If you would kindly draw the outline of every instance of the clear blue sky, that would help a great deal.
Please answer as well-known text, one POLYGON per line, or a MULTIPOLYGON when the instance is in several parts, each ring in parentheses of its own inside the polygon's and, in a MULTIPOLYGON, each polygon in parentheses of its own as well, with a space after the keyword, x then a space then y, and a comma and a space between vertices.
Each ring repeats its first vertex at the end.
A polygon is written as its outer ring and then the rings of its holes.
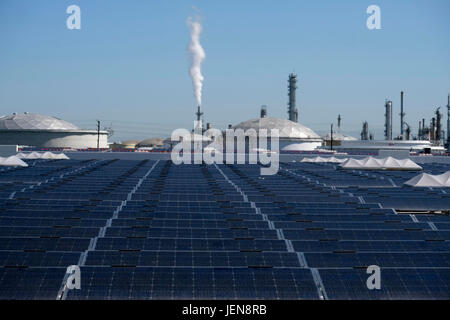
POLYGON ((25 111, 53 115, 70 121, 84 128, 94 128, 96 118, 108 126, 111 122, 116 133, 112 140, 117 140, 167 135, 176 127, 191 128, 196 105, 188 72, 189 63, 186 51, 189 35, 185 19, 196 12, 192 7, 197 7, 202 15, 204 31, 200 40, 207 54, 203 66, 204 83, 203 100, 206 121, 219 128, 258 116, 261 105, 267 104, 269 116, 287 117, 287 76, 293 70, 300 76, 297 97, 300 122, 321 133, 327 130, 340 112, 343 118, 343 130, 357 137, 364 119, 368 121, 370 130, 381 140, 383 133, 384 102, 387 97, 394 102, 394 135, 399 131, 398 116, 401 90, 405 91, 406 120, 416 133, 419 120, 424 117, 429 121, 436 106, 445 106, 450 88, 450 0, 313 0, 226 0, 178 0, 0 0, 0 114, 25 111), (366 27, 366 8, 372 4, 380 5, 382 30, 369 31, 366 27), (72 4, 81 6, 82 30, 66 29, 66 8, 72 4))

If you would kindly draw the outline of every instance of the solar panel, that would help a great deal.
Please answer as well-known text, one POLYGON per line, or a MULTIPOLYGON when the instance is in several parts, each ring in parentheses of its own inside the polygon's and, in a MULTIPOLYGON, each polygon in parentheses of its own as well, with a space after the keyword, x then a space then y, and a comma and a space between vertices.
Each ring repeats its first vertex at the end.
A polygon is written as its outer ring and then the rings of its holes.
POLYGON ((366 285, 367 277, 365 270, 359 269, 322 269, 319 271, 324 285, 327 289, 327 294, 330 299, 406 299, 410 300, 417 299, 450 299, 450 269, 400 269, 381 269, 382 283, 380 290, 368 290, 366 285))
POLYGON ((221 299, 318 299, 318 294, 310 271, 306 269, 281 268, 276 269, 239 268, 112 268, 83 267, 81 271, 84 276, 81 280, 81 290, 72 290, 68 292, 67 299, 203 299, 213 297, 221 299))
MULTIPOLYGON (((409 172, 374 172, 342 171, 333 166, 306 165, 299 163, 283 163, 277 175, 261 177, 258 165, 175 165, 168 161, 103 160, 99 161, 71 160, 65 164, 41 161, 29 167, 3 172, 0 176, 0 299, 55 299, 62 288, 66 267, 81 264, 81 290, 65 290, 63 299, 321 299, 319 292, 329 299, 350 299, 449 298, 450 252, 450 216, 440 213, 397 214, 399 208, 427 210, 448 206, 448 194, 434 189, 418 190, 402 186, 401 181, 413 175, 409 172), (382 269, 382 290, 372 291, 367 289, 365 267, 377 263, 382 269)), ((443 166, 423 166, 432 172, 442 170, 443 166)))

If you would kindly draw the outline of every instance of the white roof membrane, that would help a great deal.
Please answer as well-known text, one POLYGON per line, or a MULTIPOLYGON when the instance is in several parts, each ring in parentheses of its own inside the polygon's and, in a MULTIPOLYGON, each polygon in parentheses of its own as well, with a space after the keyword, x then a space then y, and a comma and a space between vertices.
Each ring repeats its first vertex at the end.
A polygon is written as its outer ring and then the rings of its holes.
POLYGON ((433 175, 425 173, 423 173, 419 175, 412 178, 404 183, 405 184, 414 187, 450 187, 450 171, 447 171, 447 172, 440 175, 433 175))
POLYGON ((422 168, 410 159, 396 159, 391 157, 381 158, 367 157, 361 160, 350 158, 345 162, 341 166, 341 168, 346 169, 369 170, 422 170, 422 168))

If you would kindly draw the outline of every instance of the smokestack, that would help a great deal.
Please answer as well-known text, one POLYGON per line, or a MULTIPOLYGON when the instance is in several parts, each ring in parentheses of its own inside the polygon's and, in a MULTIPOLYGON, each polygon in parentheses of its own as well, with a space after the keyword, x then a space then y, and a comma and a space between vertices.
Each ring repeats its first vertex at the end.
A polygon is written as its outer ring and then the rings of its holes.
POLYGON ((366 120, 364 123, 363 121, 363 126, 361 134, 361 140, 369 140, 369 134, 368 123, 366 120))
POLYGON ((197 122, 196 127, 198 129, 202 129, 203 132, 203 125, 202 120, 203 112, 201 112, 201 108, 202 107, 198 106, 198 109, 196 113, 197 118, 197 122))
POLYGON ((422 126, 421 128, 422 123, 423 122, 419 121, 418 137, 418 141, 419 140, 423 139, 421 138, 422 136, 422 126))
POLYGON ((385 140, 392 140, 392 101, 386 100, 385 107, 385 140))
POLYGON ((298 122, 298 111, 296 107, 296 91, 297 87, 296 84, 297 80, 297 76, 295 74, 291 73, 289 76, 288 85, 288 95, 289 99, 288 106, 289 104, 288 112, 289 120, 294 122, 298 122))
POLYGON ((207 130, 211 129, 211 127, 210 123, 208 123, 207 122, 206 127, 207 130))
POLYGON ((230 123, 228 126, 228 129, 232 129, 232 125, 230 123))
POLYGON ((426 133, 427 129, 425 126, 425 120, 423 117, 422 122, 422 139, 425 140, 425 136, 427 132, 426 133))
POLYGON ((430 136, 430 140, 435 141, 436 135, 436 122, 434 116, 431 121, 430 136))
POLYGON ((264 104, 261 108, 260 114, 260 118, 266 118, 267 116, 267 106, 265 105, 264 104))
POLYGON ((447 147, 450 148, 450 94, 448 95, 447 112, 447 147))
POLYGON ((198 107, 197 114, 196 112, 197 118, 196 129, 199 130, 199 129, 203 130, 202 116, 203 114, 201 110, 202 100, 202 92, 203 82, 204 78, 201 72, 201 65, 206 56, 204 51, 200 43, 200 35, 202 31, 202 27, 200 23, 197 18, 189 17, 186 22, 189 28, 190 32, 190 41, 187 48, 189 55, 191 59, 191 63, 189 71, 192 81, 194 92, 194 96, 196 100, 198 107))
POLYGON ((439 111, 440 108, 437 108, 436 113, 436 134, 435 139, 439 145, 441 142, 442 127, 441 124, 441 115, 439 111))
POLYGON ((404 108, 403 102, 404 100, 404 93, 405 92, 401 91, 401 104, 400 121, 400 135, 402 140, 406 140, 404 138, 404 115, 405 117, 404 108))

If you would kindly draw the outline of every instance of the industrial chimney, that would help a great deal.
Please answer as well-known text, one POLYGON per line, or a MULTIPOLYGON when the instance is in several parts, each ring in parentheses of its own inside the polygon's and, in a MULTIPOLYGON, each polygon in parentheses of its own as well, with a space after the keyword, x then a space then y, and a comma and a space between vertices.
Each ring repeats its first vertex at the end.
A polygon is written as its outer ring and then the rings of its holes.
POLYGON ((385 140, 392 140, 392 101, 386 100, 385 107, 385 140))
POLYGON ((361 140, 369 140, 369 134, 368 123, 366 120, 364 123, 363 121, 363 126, 361 134, 361 140))
POLYGON ((450 148, 450 94, 448 95, 447 112, 447 147, 450 148))
POLYGON ((422 130, 421 139, 424 140, 426 139, 427 132, 428 128, 425 127, 425 120, 423 117, 422 122, 422 130))
POLYGON ((441 119, 441 115, 439 111, 440 108, 438 107, 435 113, 436 113, 436 133, 435 138, 436 142, 440 145, 442 137, 441 135, 442 133, 441 119))
POLYGON ((196 127, 195 129, 200 130, 200 128, 203 133, 203 125, 202 120, 203 112, 201 112, 201 108, 202 107, 198 106, 198 109, 196 113, 197 118, 197 122, 196 127))
POLYGON ((297 85, 296 87, 297 79, 297 75, 296 75, 292 73, 289 75, 288 86, 288 95, 289 99, 288 106, 289 104, 288 111, 289 120, 294 122, 298 122, 298 111, 296 107, 296 93, 297 85))
POLYGON ((400 121, 400 135, 402 140, 405 140, 404 135, 404 116, 405 116, 403 103, 404 97, 404 93, 405 92, 401 91, 401 104, 400 121))
POLYGON ((422 127, 422 123, 423 122, 419 121, 418 134, 418 140, 422 140, 422 131, 423 131, 422 127))
POLYGON ((436 139, 436 119, 434 117, 431 119, 430 134, 430 139, 431 141, 435 141, 436 139))

